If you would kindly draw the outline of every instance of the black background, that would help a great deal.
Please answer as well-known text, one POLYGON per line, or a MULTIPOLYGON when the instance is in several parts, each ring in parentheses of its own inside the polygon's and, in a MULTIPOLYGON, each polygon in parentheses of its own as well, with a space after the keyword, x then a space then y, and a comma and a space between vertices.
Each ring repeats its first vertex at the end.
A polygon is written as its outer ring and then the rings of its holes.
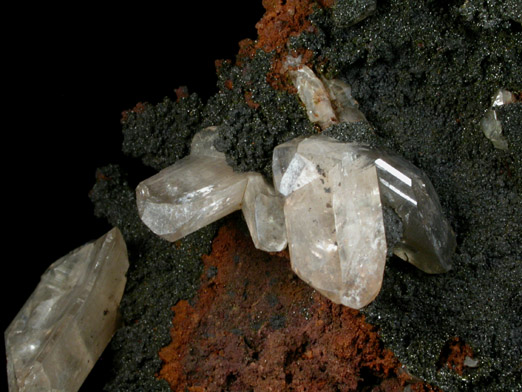
POLYGON ((216 91, 215 59, 235 59, 240 39, 256 37, 255 24, 264 13, 260 1, 235 1, 195 3, 166 7, 142 6, 109 10, 102 6, 77 7, 48 7, 6 10, 5 17, 3 58, 4 72, 2 118, 3 179, 2 183, 3 231, 2 281, 4 308, 2 330, 6 328, 38 283, 41 275, 50 264, 77 247, 104 234, 110 228, 106 222, 95 218, 88 194, 94 183, 96 168, 121 160, 121 112, 131 108, 138 102, 158 103, 165 96, 175 97, 174 89, 182 85, 199 94, 204 101, 216 91))

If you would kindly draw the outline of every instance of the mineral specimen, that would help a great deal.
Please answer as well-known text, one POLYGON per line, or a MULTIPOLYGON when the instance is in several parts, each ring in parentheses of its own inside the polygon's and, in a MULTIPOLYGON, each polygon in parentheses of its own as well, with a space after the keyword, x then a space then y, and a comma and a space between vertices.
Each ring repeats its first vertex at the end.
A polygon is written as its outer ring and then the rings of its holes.
POLYGON ((487 110, 480 124, 484 134, 493 144, 496 149, 508 150, 508 145, 506 140, 502 134, 502 127, 500 122, 497 117, 497 113, 495 109, 497 107, 515 102, 515 98, 514 94, 507 90, 499 89, 493 98, 492 107, 487 110))
POLYGON ((136 190, 138 211, 142 220, 153 232, 169 241, 175 241, 237 210, 242 209, 254 243, 260 249, 267 251, 279 251, 287 247, 281 198, 259 173, 237 173, 227 164, 225 155, 214 148, 214 142, 218 134, 215 127, 209 127, 196 134, 191 145, 191 154, 139 184, 136 190))
POLYGON ((370 153, 375 159, 374 163, 378 170, 378 174, 382 199, 383 203, 393 208, 402 221, 403 227, 403 238, 394 248, 394 253, 402 259, 411 263, 426 273, 442 273, 451 270, 451 259, 456 247, 456 240, 453 230, 445 218, 436 192, 431 182, 422 171, 403 158, 380 151, 370 153))
POLYGON ((442 273, 451 268, 451 256, 455 247, 455 238, 450 226, 443 216, 437 196, 430 182, 420 170, 403 159, 355 143, 341 143, 325 136, 313 136, 308 138, 297 138, 277 147, 274 151, 273 164, 274 182, 278 191, 286 196, 284 208, 292 267, 300 277, 333 301, 354 308, 361 308, 373 300, 380 290, 386 257, 386 244, 381 201, 394 209, 403 222, 404 231, 402 240, 393 252, 428 273, 442 273))
MULTIPOLYGON (((302 171, 305 177, 299 176, 295 179, 299 184, 290 188, 296 189, 287 196, 285 203, 285 214, 292 267, 296 274, 332 301, 354 308, 361 308, 373 300, 380 290, 386 257, 386 244, 376 168, 366 156, 358 157, 357 151, 346 150, 344 156, 339 148, 346 145, 325 140, 324 144, 318 136, 301 141, 298 146, 297 159, 306 162, 307 170, 302 171)), ((278 153, 278 147, 274 152, 275 157, 278 153)))
MULTIPOLYGON (((195 135, 190 155, 139 184, 136 191, 138 208, 142 220, 155 233, 170 241, 174 241, 238 209, 242 210, 256 248, 267 251, 281 251, 289 244, 292 266, 297 275, 333 301, 357 309, 369 304, 380 291, 387 251, 382 206, 382 202, 393 208, 403 223, 403 236, 393 253, 428 273, 441 273, 450 269, 455 240, 451 227, 444 218, 433 186, 421 171, 405 160, 360 144, 342 143, 325 136, 299 137, 276 147, 273 156, 274 186, 284 199, 257 173, 235 173, 227 163, 225 156, 214 149, 214 141, 218 134, 214 128, 208 128, 195 135)), ((356 109, 349 95, 349 87, 342 83, 330 83, 330 87, 338 110, 356 109)))
POLYGON ((125 274, 128 268, 127 252, 125 243, 119 230, 114 228, 96 241, 85 245, 77 249, 53 263, 43 275, 39 284, 5 332, 9 387, 10 391, 77 391, 110 340, 118 325, 118 306, 123 293, 126 281, 125 274))

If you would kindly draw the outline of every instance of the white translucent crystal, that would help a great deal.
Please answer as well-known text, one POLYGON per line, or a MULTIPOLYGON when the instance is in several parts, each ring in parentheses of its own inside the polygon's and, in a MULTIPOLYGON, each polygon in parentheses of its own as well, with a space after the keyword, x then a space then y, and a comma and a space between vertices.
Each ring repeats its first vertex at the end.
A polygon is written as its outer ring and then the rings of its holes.
POLYGON ((305 106, 310 121, 318 124, 323 130, 339 122, 352 122, 367 121, 364 115, 358 108, 358 104, 351 94, 351 87, 346 83, 338 79, 318 78, 308 66, 300 64, 301 58, 288 57, 285 64, 292 82, 297 89, 298 95, 305 106))
POLYGON ((350 157, 345 158, 338 169, 332 171, 331 180, 333 184, 333 205, 336 228, 336 235, 339 248, 339 256, 341 264, 342 281, 345 287, 341 303, 347 306, 358 309, 373 301, 380 291, 385 266, 387 249, 380 194, 376 166, 365 156, 357 158, 354 162, 350 157))
POLYGON ((508 150, 508 144, 502 133, 502 127, 500 122, 497 117, 497 113, 495 108, 512 103, 516 101, 515 95, 507 90, 499 89, 492 100, 492 107, 487 110, 480 124, 482 130, 484 134, 493 144, 496 149, 508 150))
POLYGON ((258 249, 270 252, 277 252, 286 248, 287 242, 283 209, 284 199, 276 192, 272 186, 268 184, 261 174, 255 173, 250 173, 242 204, 242 211, 248 226, 254 244, 258 249))
POLYGON ((304 104, 306 108, 308 116, 311 122, 318 123, 323 130, 338 122, 334 111, 332 107, 328 93, 323 83, 313 72, 307 65, 301 65, 296 68, 291 66, 289 73, 294 85, 297 89, 298 96, 304 104))
MULTIPOLYGON (((302 181, 304 185, 291 187, 295 190, 287 196, 284 209, 292 267, 296 274, 332 301, 354 308, 360 308, 366 305, 376 297, 381 287, 386 257, 386 245, 377 171, 371 160, 361 155, 357 149, 329 138, 319 136, 302 140, 295 151, 293 160, 305 159, 311 162, 310 175, 305 175, 303 170, 296 181, 302 181)), ((288 150, 274 150, 274 162, 278 162, 277 156, 281 153, 286 154, 288 150)), ((292 169, 292 162, 287 166, 292 169)))
POLYGON ((142 220, 153 232, 170 241, 175 241, 237 210, 242 209, 255 246, 264 251, 282 251, 287 245, 283 209, 283 198, 257 173, 237 173, 227 164, 225 155, 215 149, 214 144, 217 133, 216 127, 210 127, 196 134, 193 139, 191 147, 191 154, 139 184, 136 190, 138 211, 142 220))
POLYGON ((401 158, 356 143, 341 143, 334 139, 320 135, 307 138, 294 139, 275 148, 273 159, 274 182, 278 191, 286 197, 284 209, 292 267, 300 277, 333 301, 355 308, 359 308, 371 302, 379 292, 381 286, 386 254, 386 245, 381 202, 393 208, 403 222, 403 237, 393 250, 396 254, 428 273, 440 273, 451 269, 451 258, 456 244, 453 232, 444 216, 436 193, 430 181, 418 168, 401 158))
POLYGON ((18 391, 77 391, 80 387, 113 335, 118 325, 118 307, 126 282, 125 274, 128 268, 127 252, 124 240, 119 230, 115 228, 99 239, 79 248, 52 264, 42 276, 41 281, 5 332, 5 339, 7 355, 9 390, 13 392, 18 391))
POLYGON ((142 220, 153 232, 169 241, 175 241, 241 208, 241 204, 248 180, 248 173, 235 173, 232 168, 228 165, 224 154, 216 151, 213 146, 213 140, 217 135, 217 130, 207 129, 195 136, 191 154, 153 176, 141 182, 136 189, 137 205, 139 214, 142 220))

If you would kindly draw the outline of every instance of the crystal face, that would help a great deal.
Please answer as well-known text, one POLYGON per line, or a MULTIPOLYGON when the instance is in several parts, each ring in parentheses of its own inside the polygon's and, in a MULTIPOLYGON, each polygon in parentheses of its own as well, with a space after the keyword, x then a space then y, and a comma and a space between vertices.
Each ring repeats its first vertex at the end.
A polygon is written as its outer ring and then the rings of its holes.
POLYGON ((90 243, 79 248, 52 264, 42 276, 39 284, 5 332, 8 369, 9 391, 77 391, 110 340, 118 325, 118 308, 126 282, 125 274, 128 268, 127 252, 125 243, 119 230, 115 228, 94 242, 90 243))
MULTIPOLYGON (((448 222, 444 217, 436 191, 427 176, 419 169, 409 162, 400 157, 380 152, 375 162, 378 171, 379 181, 383 203, 393 208, 402 221, 403 225, 403 236, 401 242, 394 248, 394 253, 401 258, 427 273, 443 273, 451 269, 451 258, 456 246, 455 236, 448 222)), ((378 153, 373 153, 374 158, 378 153)))
POLYGON ((329 80, 325 78, 318 78, 308 66, 300 64, 301 58, 288 57, 285 65, 289 68, 289 74, 300 98, 306 108, 308 117, 311 122, 316 123, 324 130, 334 124, 341 122, 353 122, 366 121, 365 117, 361 111, 359 111, 357 102, 351 95, 351 87, 344 82, 338 79, 329 80))
POLYGON ((273 252, 280 251, 286 248, 287 242, 283 209, 284 199, 276 193, 272 186, 268 184, 261 174, 252 173, 249 177, 242 205, 242 211, 246 221, 253 241, 256 248, 266 251, 273 252))
POLYGON ((403 237, 393 252, 427 273, 439 273, 448 271, 451 267, 451 257, 456 245, 454 234, 443 215, 436 192, 424 173, 404 159, 354 143, 341 143, 324 135, 292 140, 275 148, 273 160, 274 182, 278 191, 286 196, 285 215, 292 267, 300 277, 333 301, 355 308, 363 307, 374 299, 380 290, 386 257, 386 244, 381 202, 393 208, 403 223, 403 237))
MULTIPOLYGON (((361 308, 373 300, 380 291, 386 258, 386 245, 377 170, 371 159, 361 154, 359 147, 341 143, 327 137, 315 136, 300 141, 294 149, 294 156, 275 182, 287 189, 294 189, 287 196, 284 208, 292 267, 296 274, 332 301, 354 308, 361 308), (307 162, 296 175, 288 176, 287 171, 293 168, 292 161, 307 162)), ((287 155, 289 150, 287 145, 278 146, 274 151, 274 166, 280 162, 281 155, 287 155)))
MULTIPOLYGON (((332 107, 328 93, 325 87, 321 81, 307 65, 302 65, 294 69, 290 69, 289 74, 297 90, 298 95, 305 105, 308 117, 311 122, 318 123, 324 129, 328 128, 329 126, 338 122, 334 111, 332 107)), ((291 60, 286 61, 291 63, 291 60)))

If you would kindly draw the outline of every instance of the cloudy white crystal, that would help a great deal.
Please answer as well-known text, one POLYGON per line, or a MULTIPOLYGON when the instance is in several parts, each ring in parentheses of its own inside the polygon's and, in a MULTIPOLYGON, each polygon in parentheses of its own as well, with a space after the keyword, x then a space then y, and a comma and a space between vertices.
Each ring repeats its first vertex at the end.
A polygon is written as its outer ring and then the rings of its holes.
POLYGON ((320 78, 316 76, 312 69, 306 65, 300 64, 301 58, 288 57, 285 64, 288 69, 289 76, 297 90, 298 95, 305 107, 310 121, 319 125, 324 130, 334 124, 341 122, 351 122, 367 121, 364 115, 358 108, 358 104, 351 94, 351 87, 346 83, 339 79, 332 79, 320 78))
MULTIPOLYGON (((315 136, 299 141, 287 169, 281 174, 282 181, 278 181, 279 185, 293 189, 286 197, 284 212, 287 226, 287 233, 292 267, 296 274, 332 301, 357 309, 366 305, 374 299, 380 290, 386 257, 386 245, 379 188, 376 169, 371 160, 361 154, 357 146, 351 146, 323 136, 315 136), (292 170, 292 161, 304 161, 309 162, 308 169, 301 171, 299 176, 287 176, 286 170, 292 170), (286 185, 284 178, 295 183, 286 185)), ((290 149, 283 144, 274 150, 274 163, 281 162, 280 155, 286 155, 290 149)))
POLYGON ((9 388, 10 392, 21 391, 77 391, 110 340, 118 325, 118 307, 126 282, 125 274, 128 268, 127 252, 124 240, 119 230, 115 228, 98 240, 81 247, 53 263, 43 275, 39 284, 5 332, 5 338, 7 355, 9 388))
POLYGON ((298 95, 306 108, 308 117, 311 122, 319 124, 323 130, 338 122, 337 118, 331 104, 329 95, 323 83, 313 72, 307 65, 301 65, 297 67, 290 67, 289 74, 297 90, 298 95))
POLYGON ((241 204, 248 180, 248 173, 235 173, 232 168, 228 165, 224 154, 216 151, 212 144, 218 133, 213 127, 202 131, 196 135, 193 142, 191 154, 153 176, 141 182, 136 189, 138 211, 142 220, 153 232, 169 241, 175 241, 241 208, 241 204))
POLYGON ((434 188, 423 172, 402 158, 355 143, 341 143, 324 135, 292 140, 275 148, 273 160, 274 181, 277 190, 286 196, 285 215, 292 267, 300 277, 334 302, 357 308, 363 307, 373 300, 380 290, 386 257, 386 242, 381 202, 393 208, 403 223, 403 237, 394 249, 394 253, 428 273, 443 273, 451 268, 451 257, 456 244, 454 234, 444 216, 434 188))
POLYGON ((194 136, 191 147, 191 154, 139 184, 136 190, 138 211, 142 220, 153 232, 169 241, 175 241, 237 210, 242 209, 255 246, 264 251, 280 251, 286 247, 286 234, 284 228, 283 200, 259 173, 237 173, 227 164, 225 155, 215 149, 214 142, 218 134, 216 127, 210 127, 199 132, 194 136))

